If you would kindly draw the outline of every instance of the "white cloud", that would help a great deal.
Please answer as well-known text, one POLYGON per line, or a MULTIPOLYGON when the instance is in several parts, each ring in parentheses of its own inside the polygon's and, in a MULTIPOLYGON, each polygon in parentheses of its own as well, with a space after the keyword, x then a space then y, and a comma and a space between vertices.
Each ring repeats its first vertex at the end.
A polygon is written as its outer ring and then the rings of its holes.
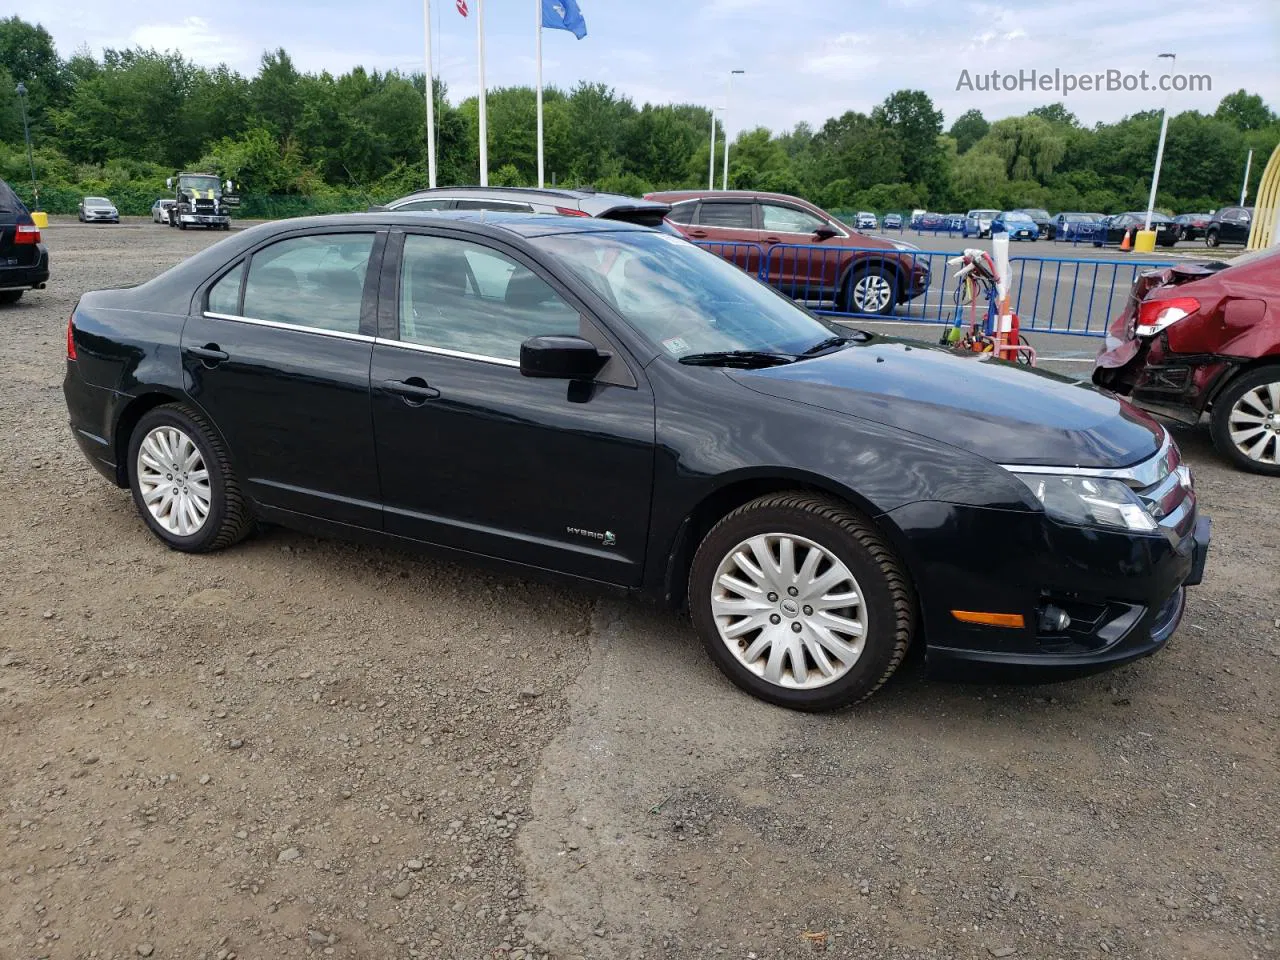
POLYGON ((176 23, 147 23, 136 27, 129 36, 128 45, 163 51, 178 51, 189 59, 201 64, 214 65, 221 63, 237 66, 257 63, 258 51, 249 50, 242 44, 215 31, 204 17, 189 16, 176 23))

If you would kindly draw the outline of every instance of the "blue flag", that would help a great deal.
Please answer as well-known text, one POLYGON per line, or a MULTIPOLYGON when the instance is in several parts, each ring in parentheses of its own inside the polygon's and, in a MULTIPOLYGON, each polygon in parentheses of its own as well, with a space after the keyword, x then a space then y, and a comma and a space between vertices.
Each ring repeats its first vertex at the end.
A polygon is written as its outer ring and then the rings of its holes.
POLYGON ((585 21, 578 4, 577 0, 542 0, 542 25, 546 28, 566 30, 573 33, 577 39, 583 39, 587 34, 587 29, 585 21))

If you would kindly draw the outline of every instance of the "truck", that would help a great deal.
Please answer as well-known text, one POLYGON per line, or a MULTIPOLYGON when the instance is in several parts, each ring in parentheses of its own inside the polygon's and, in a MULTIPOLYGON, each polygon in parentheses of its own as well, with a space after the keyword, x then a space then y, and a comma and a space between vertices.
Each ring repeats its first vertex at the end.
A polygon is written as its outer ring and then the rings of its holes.
POLYGON ((202 226, 208 229, 230 230, 234 185, 231 180, 221 181, 217 175, 210 173, 183 172, 166 180, 166 186, 175 192, 175 202, 169 211, 169 225, 185 230, 190 226, 202 226))

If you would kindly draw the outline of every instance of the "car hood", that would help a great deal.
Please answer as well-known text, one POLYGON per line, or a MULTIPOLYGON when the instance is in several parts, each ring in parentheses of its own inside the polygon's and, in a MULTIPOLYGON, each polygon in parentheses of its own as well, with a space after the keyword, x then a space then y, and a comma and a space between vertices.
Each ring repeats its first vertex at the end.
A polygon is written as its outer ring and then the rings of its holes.
POLYGON ((1164 439, 1163 427, 1128 403, 1087 385, 1050 373, 993 360, 988 356, 968 354, 875 336, 867 342, 796 363, 762 369, 729 371, 730 378, 757 392, 862 418, 946 443, 998 463, 1118 468, 1131 465, 1155 455, 1164 439))

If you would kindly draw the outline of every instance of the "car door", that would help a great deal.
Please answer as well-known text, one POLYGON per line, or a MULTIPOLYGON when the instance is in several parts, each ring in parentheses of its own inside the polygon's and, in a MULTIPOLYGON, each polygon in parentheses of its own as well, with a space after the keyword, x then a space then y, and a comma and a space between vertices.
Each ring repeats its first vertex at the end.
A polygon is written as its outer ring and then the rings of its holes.
POLYGON ((1243 244, 1247 243, 1252 224, 1251 211, 1245 208, 1235 208, 1230 211, 1232 215, 1229 225, 1229 236, 1227 237, 1231 242, 1243 244))
POLYGON ((643 374, 563 286, 523 254, 490 240, 426 230, 393 233, 380 290, 380 331, 372 359, 373 419, 387 530, 401 536, 623 586, 640 584, 647 540, 654 453, 654 400, 643 374), (525 377, 519 369, 520 344, 533 335, 570 334, 585 336, 614 357, 592 384, 525 377))
POLYGON ((211 282, 182 329, 181 351, 190 397, 223 434, 246 492, 256 501, 269 507, 369 528, 381 527, 377 468, 371 425, 369 367, 376 324, 376 269, 387 234, 371 227, 358 230, 318 230, 265 243, 211 282))
POLYGON ((787 295, 800 300, 826 300, 834 296, 837 280, 840 274, 840 241, 847 237, 846 232, 813 213, 794 205, 762 200, 758 205, 758 214, 762 229, 761 243, 765 251, 768 281, 787 295), (814 232, 823 228, 835 231, 834 237, 818 237, 814 232))
POLYGON ((705 198, 699 204, 695 219, 686 232, 689 238, 749 272, 758 274, 762 266, 761 230, 756 219, 756 206, 752 200, 705 198))

